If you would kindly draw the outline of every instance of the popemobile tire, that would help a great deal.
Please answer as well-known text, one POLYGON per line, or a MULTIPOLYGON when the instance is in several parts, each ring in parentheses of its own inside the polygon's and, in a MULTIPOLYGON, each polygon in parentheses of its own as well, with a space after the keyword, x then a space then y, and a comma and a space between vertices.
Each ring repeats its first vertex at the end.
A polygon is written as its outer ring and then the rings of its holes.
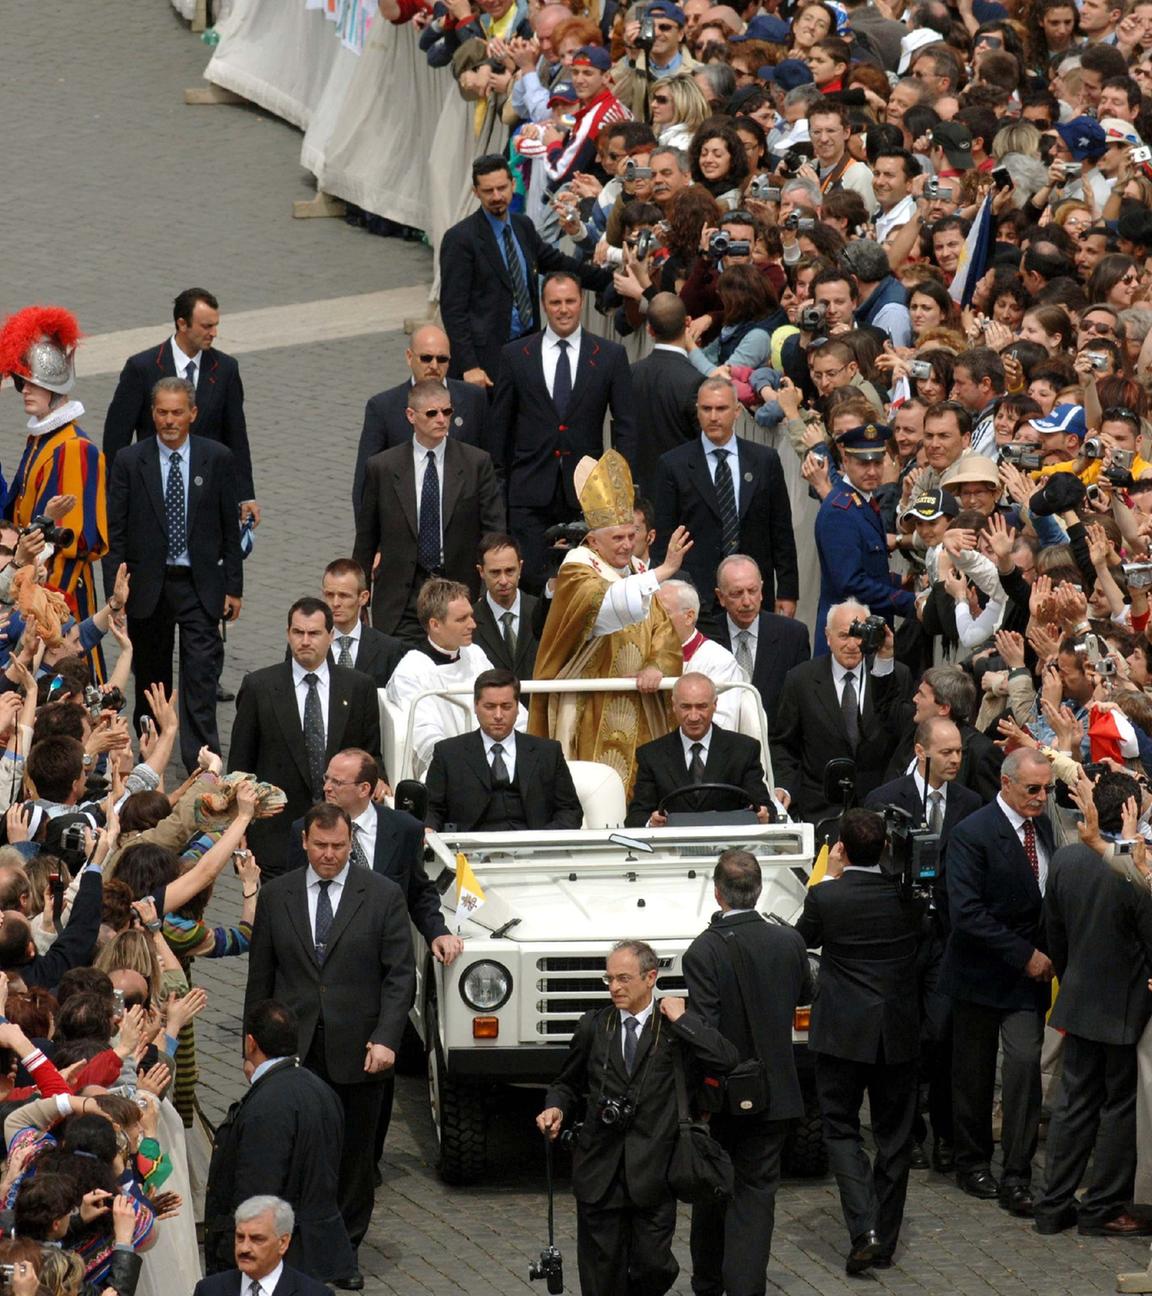
POLYGON ((438 1145, 437 1173, 444 1182, 451 1185, 467 1185, 481 1179, 486 1167, 486 1090, 482 1087, 456 1082, 446 1077, 446 1067, 438 1032, 438 1010, 433 989, 430 994, 426 1015, 426 1054, 430 1113, 438 1145))
POLYGON ((788 1178, 821 1178, 828 1172, 828 1156, 823 1137, 821 1118, 813 1096, 806 1095, 805 1115, 798 1121, 789 1135, 782 1152, 782 1173, 788 1178))

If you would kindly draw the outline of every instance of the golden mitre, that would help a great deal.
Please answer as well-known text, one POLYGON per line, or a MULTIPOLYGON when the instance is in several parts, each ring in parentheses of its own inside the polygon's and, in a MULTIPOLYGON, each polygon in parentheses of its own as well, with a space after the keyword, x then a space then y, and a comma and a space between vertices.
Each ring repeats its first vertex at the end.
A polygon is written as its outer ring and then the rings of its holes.
POLYGON ((634 487, 629 467, 622 455, 610 449, 597 461, 585 455, 575 468, 574 483, 586 525, 590 530, 627 525, 634 521, 634 487))

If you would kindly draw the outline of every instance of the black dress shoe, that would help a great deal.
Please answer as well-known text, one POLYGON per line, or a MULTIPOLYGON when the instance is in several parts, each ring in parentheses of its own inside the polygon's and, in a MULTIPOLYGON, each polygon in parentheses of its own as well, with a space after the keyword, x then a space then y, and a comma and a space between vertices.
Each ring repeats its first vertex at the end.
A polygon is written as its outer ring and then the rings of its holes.
POLYGON ((845 1265, 846 1273, 850 1275, 859 1274, 871 1267, 875 1259, 881 1252, 881 1245, 875 1230, 869 1230, 853 1241, 852 1248, 845 1265))
POLYGON ((983 1200, 990 1200, 999 1196, 1000 1186, 989 1170, 983 1169, 974 1171, 957 1173, 957 1185, 968 1194, 983 1200))
POLYGON ((333 1286, 341 1290, 356 1291, 361 1291, 364 1287, 364 1280, 362 1275, 358 1271, 354 1271, 350 1276, 340 1279, 335 1279, 331 1280, 333 1286))
POLYGON ((915 1170, 925 1170, 929 1169, 929 1161, 922 1144, 914 1143, 913 1146, 910 1161, 910 1169, 915 1170))
POLYGON ((1038 1234, 1047 1235, 1054 1235, 1076 1226, 1078 1222, 1078 1212, 1075 1206, 1069 1206, 1055 1214, 1042 1215, 1036 1214, 1034 1218, 1033 1227, 1038 1234))
POLYGON ((235 694, 225 689, 218 683, 216 691, 216 697, 218 702, 231 702, 235 700, 235 694))
POLYGON ((893 1259, 891 1255, 878 1255, 873 1259, 871 1267, 877 1269, 888 1269, 892 1267, 893 1263, 893 1259))
POLYGON ((953 1172, 955 1165, 955 1149, 952 1143, 936 1137, 933 1147, 932 1162, 933 1169, 938 1172, 947 1174, 953 1172))
POLYGON ((1034 1213, 1034 1202, 1030 1187, 1026 1184, 1014 1184, 1007 1186, 1002 1186, 998 1195, 998 1201, 1001 1208, 1006 1210, 1013 1215, 1023 1218, 1031 1218, 1034 1213))

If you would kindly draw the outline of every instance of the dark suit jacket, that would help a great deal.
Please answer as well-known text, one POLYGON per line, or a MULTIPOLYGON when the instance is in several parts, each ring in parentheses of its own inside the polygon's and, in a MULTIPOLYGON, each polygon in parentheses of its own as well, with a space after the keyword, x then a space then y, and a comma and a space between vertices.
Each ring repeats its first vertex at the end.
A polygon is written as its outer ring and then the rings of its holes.
POLYGON ((696 394, 704 377, 684 354, 658 349, 632 366, 632 380, 636 426, 635 448, 630 463, 638 494, 654 499, 658 461, 663 454, 699 437, 700 433, 696 414, 696 394))
MULTIPOLYGON (((655 492, 657 537, 653 545, 653 566, 663 561, 669 537, 678 525, 687 526, 694 544, 684 558, 682 571, 692 580, 702 598, 701 620, 710 627, 723 617, 714 596, 716 570, 723 556, 720 506, 700 437, 663 455, 657 467, 655 492)), ((759 565, 764 585, 764 605, 772 609, 776 598, 796 600, 799 594, 797 561, 791 509, 779 457, 774 449, 737 438, 739 461, 738 506, 740 525, 736 552, 751 556, 759 565)))
MULTIPOLYGON (((371 864, 373 871, 394 881, 404 893, 410 918, 427 942, 449 933, 441 912, 440 896, 434 883, 423 868, 424 826, 409 814, 378 804, 375 808, 377 820, 374 854, 371 864)), ((302 817, 291 824, 287 866, 292 870, 306 867, 307 859, 302 843, 304 821, 302 817)))
MULTIPOLYGON (((676 789, 690 785, 692 781, 687 771, 681 732, 678 728, 637 748, 637 770, 632 797, 624 825, 632 827, 644 826, 664 796, 676 789)), ((745 789, 753 807, 769 804, 769 793, 765 784, 759 744, 752 738, 723 729, 714 724, 705 764, 704 781, 728 783, 745 789)), ((696 801, 684 803, 676 808, 705 811, 715 807, 709 804, 709 794, 702 794, 696 801)), ((724 798, 719 804, 726 809, 730 808, 730 798, 724 798)))
POLYGON ((662 1016, 657 1005, 640 1034, 631 1085, 623 1064, 622 1029, 618 1010, 610 1005, 586 1012, 577 1023, 562 1070, 546 1093, 544 1106, 561 1108, 567 1125, 581 1100, 589 1095, 589 1112, 573 1151, 572 1187, 577 1200, 591 1204, 601 1200, 623 1170, 629 1202, 640 1207, 652 1207, 671 1198, 665 1175, 679 1125, 672 1054, 678 1046, 686 1063, 690 1094, 695 1060, 714 1073, 727 1073, 738 1060, 735 1047, 690 1007, 674 1024, 662 1016), (624 1136, 595 1119, 592 1112, 600 1095, 619 1097, 631 1095, 638 1108, 624 1136))
POLYGON ((315 1279, 349 1276, 355 1267, 355 1259, 336 1204, 344 1120, 341 1102, 329 1085, 291 1058, 273 1064, 230 1108, 223 1122, 216 1129, 205 1202, 205 1260, 209 1273, 234 1269, 234 1209, 251 1196, 274 1195, 292 1204, 297 1223, 286 1259, 315 1279))
POLYGON ((1057 850, 1050 863, 1044 902, 1044 921, 1048 952, 1061 985, 1050 1019, 1051 1026, 1090 1040, 1113 1045, 1131 1045, 1138 1041, 1152 1010, 1147 984, 1152 971, 1152 900, 1145 886, 1137 886, 1112 871, 1095 851, 1077 843, 1057 850))
MULTIPOLYGON (((254 821, 248 832, 248 841, 266 878, 286 871, 290 823, 304 814, 319 797, 320 789, 311 788, 308 763, 290 661, 247 674, 242 683, 237 699, 229 756, 229 771, 247 771, 282 788, 288 800, 284 809, 271 819, 254 821)), ((326 760, 347 747, 361 747, 381 760, 378 697, 373 680, 357 671, 329 666, 329 710, 326 726, 326 760)))
POLYGON ((900 701, 910 696, 911 686, 908 669, 897 662, 891 675, 868 678, 859 728, 860 743, 854 752, 848 742, 832 673, 833 658, 827 654, 793 668, 786 678, 771 739, 774 780, 792 794, 791 814, 815 823, 839 809, 824 798, 823 777, 827 761, 847 756, 856 760, 856 800, 860 801, 882 782, 897 738, 892 718, 900 701))
MULTIPOLYGON (((247 1296, 251 1281, 236 1268, 202 1278, 195 1286, 193 1296, 247 1296)), ((301 1273, 285 1264, 276 1291, 276 1296, 332 1296, 331 1289, 324 1284, 301 1273)))
MULTIPOLYGON (((129 618, 146 618, 154 612, 163 592, 168 552, 164 487, 157 439, 153 436, 123 450, 112 467, 107 498, 109 549, 104 561, 105 589, 111 589, 119 563, 127 562, 131 583, 127 607, 129 618)), ((215 621, 222 615, 225 595, 243 596, 243 577, 238 514, 239 501, 233 456, 227 448, 192 434, 181 451, 188 454, 187 540, 193 585, 206 613, 215 621)))
MULTIPOLYGON (((427 824, 438 830, 445 823, 455 823, 460 831, 470 831, 484 812, 492 793, 491 772, 479 730, 437 742, 426 777, 428 795, 427 824)), ((515 776, 529 829, 580 829, 584 814, 558 741, 517 732, 515 776)))
MULTIPOLYGON (((479 366, 496 383, 503 348, 511 339, 511 320, 514 302, 512 282, 495 236, 483 211, 478 210, 446 231, 440 246, 441 289, 440 310, 444 328, 451 342, 451 375, 457 378, 479 366)), ((536 283, 539 274, 562 269, 574 274, 585 287, 598 289, 610 285, 612 272, 564 255, 557 247, 543 240, 530 219, 520 214, 510 215, 515 238, 524 255, 533 313, 532 321, 522 321, 522 335, 539 330, 541 321, 536 283)))
MULTIPOLYGON (((402 657, 411 649, 411 645, 400 639, 361 624, 353 669, 372 678, 378 688, 385 688, 402 657)), ((328 663, 331 667, 337 664, 340 632, 337 628, 334 632, 333 648, 328 653, 328 663)), ((284 660, 291 661, 290 649, 286 648, 284 660)))
POLYGON ((366 1046, 371 1042, 398 1051, 415 991, 413 950, 405 896, 394 881, 364 868, 350 867, 328 938, 324 965, 317 962, 306 894, 309 870, 299 868, 269 882, 260 890, 250 949, 244 1015, 254 1003, 273 998, 289 1006, 298 1017, 298 1056, 307 1057, 320 1022, 324 1026, 324 1064, 333 1083, 351 1085, 380 1081, 381 1073, 369 1075, 363 1069, 366 1046))
POLYGON ((508 651, 501 626, 493 614, 484 592, 472 606, 476 625, 472 641, 481 647, 494 667, 512 670, 520 680, 532 679, 539 640, 532 623, 538 599, 520 589, 521 604, 514 660, 508 651))
POLYGON ((55 993, 62 975, 70 969, 88 965, 95 954, 101 919, 103 892, 102 877, 97 873, 86 871, 82 875, 67 924, 46 953, 35 955, 30 962, 19 965, 16 970, 29 987, 40 987, 55 993))
MULTIPOLYGON (((383 554, 380 578, 373 583, 372 617, 374 628, 390 634, 400 623, 417 575, 418 530, 417 517, 416 466, 412 441, 374 456, 366 466, 364 499, 357 522, 354 558, 370 574, 377 553, 383 554)), ((442 575, 467 584, 473 599, 478 594, 477 551, 480 538, 487 532, 506 530, 505 509, 490 457, 486 452, 448 437, 445 449, 441 503, 442 547, 442 575)))
MULTIPOLYGON (((793 667, 810 660, 811 652, 808 628, 802 621, 763 610, 758 617, 756 651, 751 682, 759 692, 771 732, 775 720, 779 701, 787 674, 793 667)), ((730 651, 735 651, 729 632, 728 619, 722 615, 718 620, 711 637, 730 651)))
MULTIPOLYGON (((1003 753, 988 736, 967 722, 957 722, 960 731, 963 751, 960 769, 956 781, 977 794, 982 802, 986 804, 998 795, 1000 788, 1000 769, 1004 758, 1003 753)), ((914 702, 901 709, 907 726, 889 764, 889 777, 895 779, 906 771, 914 758, 915 724, 913 717, 914 702)))
POLYGON ((551 504, 561 481, 574 518, 580 512, 573 482, 574 467, 585 454, 599 460, 603 452, 603 428, 606 413, 612 412, 612 444, 629 460, 634 454, 631 376, 626 354, 620 345, 582 329, 579 353, 572 361, 572 394, 562 422, 545 383, 542 361, 542 332, 504 347, 488 428, 488 446, 511 504, 540 508, 551 504))
MULTIPOLYGON (((1007 1011, 1042 1009, 1049 1002, 1050 984, 1029 979, 1023 970, 1035 949, 1045 950, 1040 890, 1019 838, 995 800, 962 822, 950 836, 947 873, 950 932, 941 971, 941 989, 954 998, 1007 1011)), ((1037 836, 1052 857, 1054 843, 1052 827, 1045 816, 1036 820, 1037 836)))
POLYGON ((864 1064, 878 1062, 883 1047, 883 1060, 889 1064, 913 1061, 919 1052, 919 1011, 914 986, 920 915, 917 905, 902 901, 893 880, 880 874, 849 867, 840 878, 825 881, 809 889, 797 928, 809 948, 821 948, 821 963, 813 1000, 809 1047, 816 1052, 864 1064))
MULTIPOLYGON (((363 426, 358 446, 353 487, 353 504, 355 515, 359 514, 363 495, 366 463, 376 453, 412 442, 413 428, 406 415, 408 397, 413 385, 409 380, 369 398, 366 406, 363 426)), ((488 409, 488 403, 483 390, 478 386, 454 379, 447 379, 447 390, 453 409, 449 435, 459 441, 476 446, 482 445, 484 425, 488 409)))
POLYGON ((795 1005, 810 1002, 812 984, 804 940, 793 929, 766 920, 756 911, 726 917, 717 913, 706 931, 697 937, 683 954, 683 969, 693 1010, 734 1045, 741 1060, 758 1056, 749 1025, 754 1015, 758 1034, 767 1044, 768 1057, 761 1057, 768 1074, 770 1101, 764 1119, 787 1120, 804 1115, 804 1104, 794 1059, 792 1032, 795 1005), (730 947, 739 944, 750 979, 752 997, 743 998, 730 947))
MULTIPOLYGON (((202 353, 197 386, 197 415, 192 429, 198 437, 221 443, 234 455, 238 493, 241 501, 255 498, 251 458, 244 409, 244 394, 237 361, 214 347, 202 353)), ((116 456, 136 438, 142 440, 155 435, 150 409, 152 388, 160 378, 182 376, 176 373, 170 340, 165 340, 159 347, 136 354, 126 361, 105 418, 103 445, 109 475, 116 456)))

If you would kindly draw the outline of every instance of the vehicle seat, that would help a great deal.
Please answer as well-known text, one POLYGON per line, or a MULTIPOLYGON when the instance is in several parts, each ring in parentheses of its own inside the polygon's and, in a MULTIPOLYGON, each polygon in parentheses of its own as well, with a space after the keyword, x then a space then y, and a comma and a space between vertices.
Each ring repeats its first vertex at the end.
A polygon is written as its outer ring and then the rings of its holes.
POLYGON ((626 812, 626 801, 623 783, 616 771, 607 765, 593 761, 571 760, 567 762, 584 814, 583 829, 617 828, 623 825, 626 812))

